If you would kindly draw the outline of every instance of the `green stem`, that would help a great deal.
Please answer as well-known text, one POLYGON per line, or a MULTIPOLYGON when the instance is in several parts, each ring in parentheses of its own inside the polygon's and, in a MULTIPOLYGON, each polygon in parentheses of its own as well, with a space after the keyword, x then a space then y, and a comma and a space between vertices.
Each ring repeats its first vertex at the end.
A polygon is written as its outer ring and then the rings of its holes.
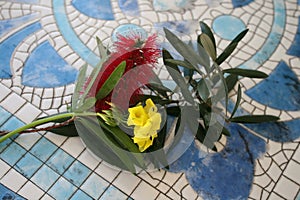
MULTIPOLYGON (((21 127, 14 130, 5 135, 0 138, 0 143, 1 143, 7 139, 25 130, 36 127, 37 126, 50 122, 60 119, 67 118, 71 118, 76 116, 76 114, 74 113, 62 113, 64 114, 60 114, 53 116, 49 117, 34 121, 21 127)), ((95 113, 94 114, 95 116, 95 113)))

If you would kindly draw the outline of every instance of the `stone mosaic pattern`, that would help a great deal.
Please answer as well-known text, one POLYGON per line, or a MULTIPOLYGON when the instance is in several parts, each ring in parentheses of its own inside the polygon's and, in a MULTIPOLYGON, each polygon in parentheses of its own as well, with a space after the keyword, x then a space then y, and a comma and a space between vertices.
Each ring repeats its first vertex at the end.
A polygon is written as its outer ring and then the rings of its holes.
MULTIPOLYGON (((240 127, 231 127, 237 134, 233 137, 227 139, 227 146, 214 155, 207 155, 194 144, 179 161, 172 165, 170 171, 161 171, 145 173, 135 176, 110 167, 90 154, 78 138, 68 138, 45 132, 19 136, 0 145, 0 199, 146 199, 226 199, 230 198, 243 199, 300 199, 300 191, 300 132, 299 128, 300 112, 299 104, 300 50, 300 0, 247 0, 178 0, 174 1, 160 0, 105 0, 101 1, 91 0, 86 1, 72 0, 0 0, 0 127, 4 130, 10 130, 29 122, 35 118, 67 110, 65 102, 70 102, 78 70, 86 62, 94 66, 99 60, 96 51, 96 35, 107 43, 116 31, 129 26, 139 26, 147 30, 164 26, 194 36, 199 30, 198 21, 203 20, 212 27, 217 36, 218 48, 222 50, 240 29, 249 28, 249 32, 233 56, 224 63, 222 67, 235 67, 259 69, 271 75, 267 80, 241 79, 244 96, 240 113, 271 114, 280 116, 281 123, 248 126, 254 134, 240 127), (245 148, 236 155, 231 153, 237 146, 245 148), (227 185, 228 190, 218 186, 215 182, 227 185), (229 186, 233 182, 239 184, 239 188, 229 186), (219 162, 225 165, 215 166, 219 162)), ((161 77, 165 74, 162 70, 161 77)))

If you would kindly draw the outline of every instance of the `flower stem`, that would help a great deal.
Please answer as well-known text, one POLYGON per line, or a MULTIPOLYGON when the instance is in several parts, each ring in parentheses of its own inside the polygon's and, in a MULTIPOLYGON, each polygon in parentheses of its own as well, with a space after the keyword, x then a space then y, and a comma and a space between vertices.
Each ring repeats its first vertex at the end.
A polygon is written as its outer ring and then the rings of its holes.
POLYGON ((33 128, 40 125, 51 122, 55 121, 55 120, 67 118, 72 118, 76 116, 76 114, 74 113, 62 113, 64 114, 59 114, 57 115, 44 118, 37 120, 25 125, 10 132, 0 138, 0 143, 1 143, 7 139, 19 133, 28 129, 33 128))

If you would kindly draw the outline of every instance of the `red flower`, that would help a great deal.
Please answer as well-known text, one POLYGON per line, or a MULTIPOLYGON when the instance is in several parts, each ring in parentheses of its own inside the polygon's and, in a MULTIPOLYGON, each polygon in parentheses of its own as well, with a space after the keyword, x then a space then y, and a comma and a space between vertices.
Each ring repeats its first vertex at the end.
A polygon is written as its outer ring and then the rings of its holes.
MULTIPOLYGON (((117 102, 113 102, 119 107, 125 109, 128 104, 128 99, 130 99, 129 104, 135 104, 138 100, 138 95, 142 93, 140 87, 143 85, 140 83, 148 83, 153 76, 152 68, 154 67, 161 52, 158 47, 156 41, 157 37, 155 34, 150 36, 144 41, 142 40, 142 36, 134 32, 126 36, 120 35, 117 36, 118 41, 113 44, 113 51, 110 55, 109 59, 104 63, 95 83, 90 92, 90 96, 95 96, 99 90, 103 85, 109 76, 122 61, 126 61, 125 74, 134 68, 138 66, 142 66, 142 70, 135 71, 134 73, 128 73, 131 75, 125 79, 120 80, 118 86, 119 90, 113 94, 118 96, 117 102)), ((95 112, 101 112, 101 110, 106 110, 111 107, 105 102, 111 102, 112 92, 109 95, 102 99, 97 101, 95 107, 95 112)))

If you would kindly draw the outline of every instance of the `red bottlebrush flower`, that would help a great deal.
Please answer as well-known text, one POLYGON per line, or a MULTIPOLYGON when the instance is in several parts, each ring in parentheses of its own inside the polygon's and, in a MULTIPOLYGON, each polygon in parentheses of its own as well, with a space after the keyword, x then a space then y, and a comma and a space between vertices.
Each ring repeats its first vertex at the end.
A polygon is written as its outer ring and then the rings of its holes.
MULTIPOLYGON (((138 100, 138 96, 141 92, 140 88, 142 83, 148 83, 153 76, 152 70, 161 54, 161 52, 156 41, 157 37, 154 33, 145 40, 143 40, 141 35, 137 34, 135 31, 130 34, 125 36, 121 35, 117 35, 117 41, 113 45, 113 50, 108 60, 104 63, 100 72, 90 92, 90 96, 95 96, 110 75, 116 68, 121 62, 126 61, 125 74, 132 69, 138 66, 142 66, 142 70, 136 71, 124 80, 120 80, 119 86, 122 85, 122 87, 114 94, 121 98, 117 98, 117 102, 112 102, 122 109, 126 109, 126 105, 128 105, 127 99, 131 99, 130 100, 129 104, 135 104, 138 100)), ((97 101, 95 107, 95 111, 98 112, 109 109, 111 107, 105 102, 111 102, 112 95, 112 91, 108 96, 102 99, 97 101)))

